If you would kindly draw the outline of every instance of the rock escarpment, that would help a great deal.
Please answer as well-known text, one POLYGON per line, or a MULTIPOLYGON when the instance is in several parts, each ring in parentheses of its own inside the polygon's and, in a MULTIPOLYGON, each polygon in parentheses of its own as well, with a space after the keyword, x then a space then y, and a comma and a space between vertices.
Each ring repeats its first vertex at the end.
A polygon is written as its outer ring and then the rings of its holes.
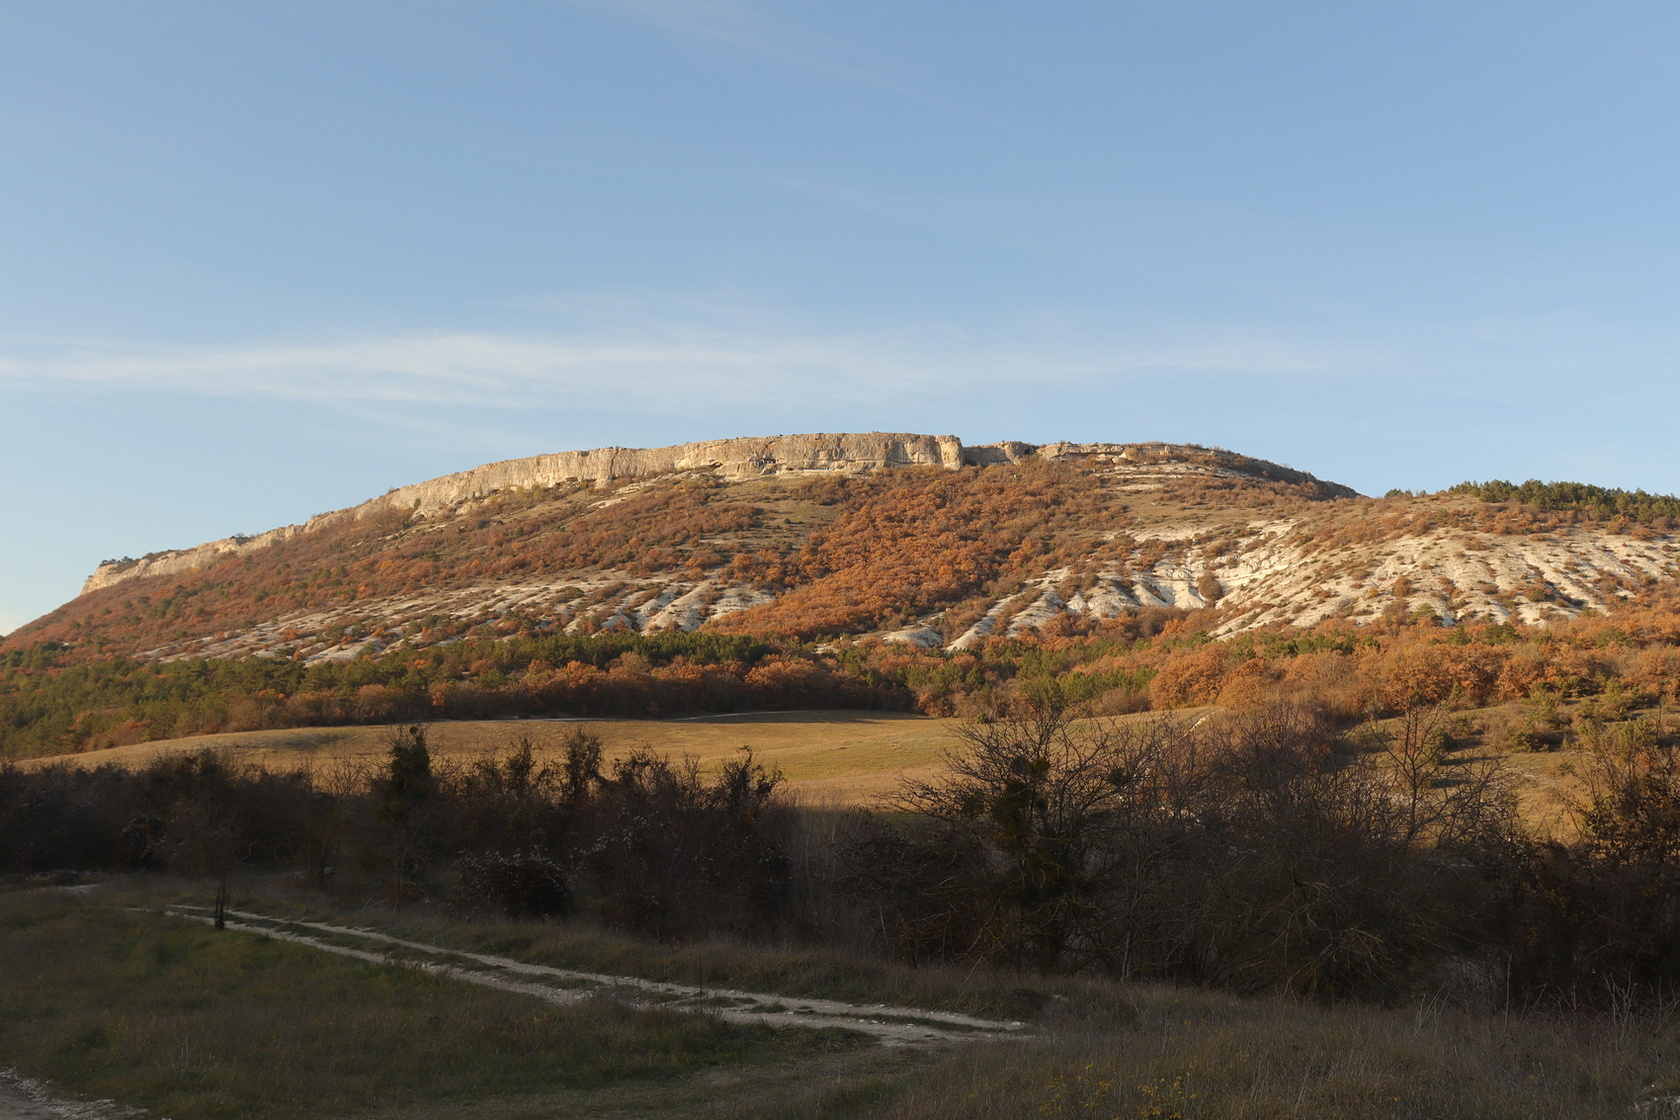
POLYGON ((398 489, 348 512, 357 514, 377 509, 411 509, 423 516, 498 492, 584 481, 602 483, 688 471, 709 473, 730 481, 761 475, 819 471, 859 472, 921 465, 955 469, 964 465, 962 444, 956 437, 890 433, 800 435, 707 441, 654 449, 609 448, 558 453, 495 463, 398 489))
POLYGON ((705 472, 729 480, 789 472, 835 471, 852 473, 921 465, 957 470, 965 464, 963 443, 956 437, 893 433, 819 434, 713 440, 652 449, 613 447, 557 453, 497 462, 403 487, 353 507, 318 515, 303 525, 284 526, 255 536, 225 538, 182 550, 165 550, 142 558, 103 563, 84 583, 82 595, 135 578, 182 574, 339 523, 387 511, 408 511, 423 518, 496 493, 580 482, 602 483, 682 472, 705 472))
POLYGON ((1016 465, 1029 460, 1088 462, 1157 471, 1265 479, 1317 486, 1325 497, 1355 497, 1352 490, 1285 467, 1224 451, 1157 444, 1031 444, 1013 441, 967 447, 957 437, 899 433, 839 433, 714 440, 650 449, 613 447, 556 453, 493 463, 400 488, 356 506, 315 516, 303 525, 288 525, 251 537, 229 537, 186 549, 161 551, 142 558, 103 563, 84 583, 82 595, 137 578, 180 575, 344 522, 392 511, 428 518, 499 493, 580 483, 602 484, 692 471, 735 482, 757 476, 818 472, 858 473, 918 466, 957 470, 967 467, 1016 465))
POLYGON ((1220 636, 1258 628, 1430 617, 1449 624, 1479 619, 1544 624, 1602 610, 1680 576, 1680 537, 1666 516, 1646 523, 1554 513, 1447 492, 1376 499, 1276 464, 1198 445, 1081 443, 965 445, 954 436, 872 433, 720 440, 653 449, 606 448, 509 460, 419 483, 294 526, 100 566, 78 598, 13 634, 7 642, 88 643, 145 657, 277 655, 309 661, 511 633, 698 630, 804 636, 869 635, 929 648, 966 650, 994 638, 1076 630, 1152 608, 1215 612, 1205 624, 1220 636))

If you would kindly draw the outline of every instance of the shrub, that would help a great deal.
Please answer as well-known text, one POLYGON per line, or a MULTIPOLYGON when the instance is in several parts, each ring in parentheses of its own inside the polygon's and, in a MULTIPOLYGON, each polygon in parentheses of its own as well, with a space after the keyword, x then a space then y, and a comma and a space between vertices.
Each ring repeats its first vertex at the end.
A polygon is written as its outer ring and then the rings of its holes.
POLYGON ((1516 753, 1523 753, 1555 749, 1555 744, 1531 721, 1509 723, 1504 730, 1499 743, 1504 749, 1516 753))
POLYGON ((563 869, 551 859, 534 850, 509 854, 492 852, 468 857, 462 861, 459 874, 462 891, 470 902, 490 907, 508 916, 517 918, 565 916, 571 911, 571 893, 563 869))
POLYGON ((1087 968, 1329 998, 1399 992, 1488 933, 1508 864, 1520 851, 1507 787, 1496 765, 1467 766, 1445 782, 1438 721, 1413 717, 1374 756, 1362 753, 1309 708, 1273 707, 1192 727, 1167 718, 1145 725, 1071 724, 1054 714, 978 722, 964 731, 965 749, 950 758, 951 777, 907 785, 901 807, 917 815, 902 823, 874 822, 851 842, 849 882, 879 914, 877 927, 885 942, 915 959, 932 953, 984 959, 1007 967, 1064 970, 1087 968))

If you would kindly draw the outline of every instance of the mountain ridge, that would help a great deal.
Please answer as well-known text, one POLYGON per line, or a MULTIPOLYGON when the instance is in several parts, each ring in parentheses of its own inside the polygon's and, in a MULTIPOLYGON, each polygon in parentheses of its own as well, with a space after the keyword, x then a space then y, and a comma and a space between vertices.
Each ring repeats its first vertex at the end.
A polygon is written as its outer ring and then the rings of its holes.
MULTIPOLYGON (((421 516, 506 491, 584 481, 600 483, 689 471, 711 471, 728 480, 781 473, 830 471, 855 472, 919 465, 955 470, 967 466, 1013 465, 1035 455, 1053 461, 1071 456, 1126 455, 1135 449, 1164 445, 1056 442, 1042 446, 1013 440, 983 445, 964 445, 956 436, 870 432, 741 437, 695 442, 650 449, 613 446, 499 461, 398 488, 357 505, 316 515, 301 525, 282 526, 253 536, 224 538, 183 549, 162 550, 142 558, 103 562, 83 583, 82 595, 129 579, 178 574, 340 523, 389 510, 410 510, 421 516)), ((1318 482, 1341 496, 1356 497, 1356 491, 1271 462, 1235 457, 1255 465, 1269 477, 1318 482)))
POLYGON ((11 634, 0 648, 17 651, 41 643, 147 658, 278 656, 314 662, 514 633, 699 630, 807 641, 859 636, 954 653, 1031 634, 1081 632, 1151 608, 1195 612, 1215 638, 1271 627, 1420 618, 1540 624, 1602 610, 1680 574, 1680 551, 1671 518, 1534 506, 1459 492, 1369 498, 1310 474, 1217 448, 1159 443, 964 444, 957 437, 891 433, 840 433, 706 441, 652 449, 605 448, 503 461, 414 484, 298 525, 102 565, 76 599, 11 634))

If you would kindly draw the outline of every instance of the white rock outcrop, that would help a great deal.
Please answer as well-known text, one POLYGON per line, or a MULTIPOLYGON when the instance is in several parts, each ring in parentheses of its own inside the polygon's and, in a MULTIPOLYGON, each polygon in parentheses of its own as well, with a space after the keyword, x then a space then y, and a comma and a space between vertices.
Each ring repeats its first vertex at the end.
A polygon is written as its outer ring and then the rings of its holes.
POLYGON ((102 563, 83 585, 82 595, 134 578, 180 574, 335 524, 397 509, 426 517, 496 493, 582 482, 602 483, 681 472, 706 472, 730 480, 792 472, 861 472, 921 465, 955 470, 964 466, 964 446, 957 437, 894 433, 820 434, 714 440, 653 449, 611 447, 558 453, 498 462, 396 489, 353 507, 318 515, 303 525, 284 526, 255 536, 227 538, 185 549, 157 552, 141 559, 102 563))
POLYGON ((557 453, 498 462, 396 489, 353 507, 321 514, 302 525, 287 525, 255 536, 226 538, 185 549, 160 551, 137 560, 105 562, 83 583, 82 595, 137 578, 183 574, 340 523, 396 512, 428 519, 500 493, 581 483, 601 484, 686 472, 703 473, 732 481, 777 474, 830 472, 851 474, 916 466, 946 469, 1015 465, 1030 459, 1078 462, 1163 478, 1198 475, 1313 484, 1324 497, 1355 497, 1354 491, 1275 464, 1222 451, 1160 444, 1058 443, 1039 445, 1013 441, 966 447, 957 436, 875 432, 790 435, 714 440, 650 449, 613 447, 557 453))

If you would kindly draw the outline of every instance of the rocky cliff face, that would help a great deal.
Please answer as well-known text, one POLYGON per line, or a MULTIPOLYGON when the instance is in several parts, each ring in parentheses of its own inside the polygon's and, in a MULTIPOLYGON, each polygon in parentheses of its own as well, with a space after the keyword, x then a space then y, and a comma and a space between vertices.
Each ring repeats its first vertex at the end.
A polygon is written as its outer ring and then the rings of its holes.
POLYGON ((394 510, 430 518, 490 495, 583 482, 600 484, 689 472, 733 481, 792 473, 833 472, 853 474, 915 466, 957 470, 964 467, 1007 466, 1030 460, 1086 462, 1149 472, 1200 473, 1314 484, 1328 497, 1354 497, 1355 491, 1278 465, 1222 451, 1155 444, 1077 444, 1062 442, 1039 446, 1015 441, 965 447, 958 437, 897 433, 840 433, 712 440, 653 449, 609 448, 564 452, 499 462, 400 488, 351 508, 318 515, 305 524, 285 526, 252 537, 217 540, 186 549, 161 551, 142 558, 101 564, 84 583, 83 595, 133 579, 184 574, 331 526, 394 510))
POLYGON ((99 567, 78 599, 14 634, 7 642, 84 641, 146 657, 281 655, 310 660, 526 630, 751 628, 770 611, 806 609, 811 586, 827 586, 819 609, 871 602, 856 624, 812 633, 873 633, 887 640, 961 651, 989 638, 1102 620, 1153 607, 1216 611, 1215 632, 1429 613, 1448 623, 1478 618, 1543 623, 1601 609, 1680 574, 1680 535, 1646 526, 1541 517, 1448 494, 1375 500, 1286 467, 1216 449, 1158 444, 964 444, 954 436, 866 433, 719 440, 653 449, 606 448, 510 460, 431 480, 252 538, 232 538, 99 567), (923 467, 901 486, 857 485, 842 478, 923 467))
MULTIPOLYGON (((785 473, 827 471, 853 473, 920 465, 959 470, 966 462, 958 437, 891 433, 819 434, 713 440, 653 449, 613 447, 556 453, 493 463, 400 488, 350 508, 318 515, 303 525, 284 526, 252 537, 223 539, 180 550, 166 550, 142 558, 101 564, 84 583, 82 595, 131 579, 182 574, 348 520, 392 510, 409 511, 424 518, 497 493, 583 482, 602 483, 682 472, 702 472, 730 480, 785 473)), ((992 461, 1014 461, 1002 454, 992 461)))
POLYGON ((411 509, 424 516, 492 493, 584 481, 600 483, 682 472, 703 472, 728 480, 793 472, 838 471, 852 473, 921 465, 957 469, 964 465, 963 446, 956 437, 889 433, 799 435, 707 441, 654 449, 608 448, 560 453, 499 462, 398 489, 346 512, 354 515, 378 509, 411 509))

